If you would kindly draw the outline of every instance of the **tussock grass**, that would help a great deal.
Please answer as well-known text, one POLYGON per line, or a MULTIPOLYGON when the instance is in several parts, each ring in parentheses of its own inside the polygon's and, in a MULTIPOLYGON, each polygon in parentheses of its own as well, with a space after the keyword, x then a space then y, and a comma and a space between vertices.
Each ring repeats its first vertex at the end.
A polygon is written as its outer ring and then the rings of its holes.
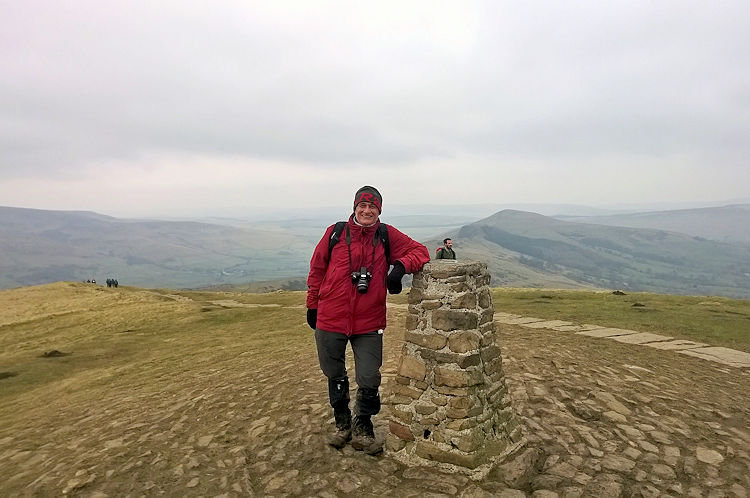
POLYGON ((217 369, 250 363, 256 366, 266 363, 271 367, 281 354, 293 353, 310 335, 304 316, 304 292, 265 295, 179 292, 171 290, 158 291, 123 287, 111 289, 80 283, 57 283, 48 285, 0 291, 0 372, 5 373, 0 380, 0 436, 15 425, 29 423, 20 414, 34 412, 42 419, 44 413, 51 414, 65 403, 88 403, 139 387, 139 392, 162 394, 172 389, 176 380, 186 375, 205 376, 217 369), (277 304, 284 303, 286 307, 226 307, 211 305, 212 300, 231 300, 242 303, 277 304), (44 357, 44 353, 54 350, 65 352, 65 356, 44 357))
POLYGON ((750 300, 745 300, 711 296, 681 296, 644 293, 627 293, 623 295, 616 295, 611 292, 596 291, 531 289, 494 288, 492 292, 495 310, 540 318, 565 320, 580 324, 587 323, 657 333, 683 339, 750 352, 750 300))

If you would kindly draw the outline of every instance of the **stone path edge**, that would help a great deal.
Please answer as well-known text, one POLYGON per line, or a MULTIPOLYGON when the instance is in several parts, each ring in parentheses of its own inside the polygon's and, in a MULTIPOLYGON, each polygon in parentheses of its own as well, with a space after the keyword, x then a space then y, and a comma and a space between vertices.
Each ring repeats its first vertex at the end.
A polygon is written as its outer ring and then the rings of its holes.
POLYGON ((737 368, 750 369, 750 353, 723 347, 716 347, 701 343, 656 334, 590 324, 579 325, 564 321, 529 317, 503 312, 495 312, 494 322, 505 325, 515 325, 527 328, 552 330, 559 332, 571 332, 578 335, 615 340, 622 343, 646 346, 667 351, 674 351, 678 353, 737 368))

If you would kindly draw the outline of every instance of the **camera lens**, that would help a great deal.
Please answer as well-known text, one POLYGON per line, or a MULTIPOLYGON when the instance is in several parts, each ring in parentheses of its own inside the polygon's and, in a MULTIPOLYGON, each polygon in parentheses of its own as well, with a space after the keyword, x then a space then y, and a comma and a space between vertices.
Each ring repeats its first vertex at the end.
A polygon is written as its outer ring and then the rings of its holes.
POLYGON ((367 271, 366 267, 362 267, 358 274, 352 273, 353 279, 356 274, 358 278, 356 282, 357 290, 361 295, 367 292, 369 287, 369 282, 371 278, 371 274, 367 271))

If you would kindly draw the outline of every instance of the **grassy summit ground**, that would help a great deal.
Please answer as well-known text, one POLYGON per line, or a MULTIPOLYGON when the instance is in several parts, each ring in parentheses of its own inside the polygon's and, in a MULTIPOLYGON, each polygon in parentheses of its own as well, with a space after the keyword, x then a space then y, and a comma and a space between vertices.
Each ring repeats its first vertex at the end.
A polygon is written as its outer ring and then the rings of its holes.
POLYGON ((750 352, 750 300, 733 299, 721 297, 663 295, 650 293, 629 293, 620 296, 608 291, 552 290, 495 288, 493 292, 493 302, 496 310, 526 316, 569 321, 580 324, 587 323, 657 333, 683 339, 750 352))
MULTIPOLYGON (((325 382, 318 369, 313 337, 305 322, 304 291, 257 294, 155 290, 123 287, 112 289, 90 284, 62 283, 0 291, 0 462, 0 495, 59 495, 64 492, 89 496, 155 495, 280 494, 313 494, 332 489, 335 494, 387 494, 407 489, 433 493, 466 486, 460 479, 453 482, 420 477, 385 458, 377 459, 326 447, 322 436, 330 426, 325 382)), ((563 389, 584 399, 591 389, 602 389, 603 372, 610 372, 614 381, 643 374, 648 389, 668 389, 675 403, 688 399, 701 402, 701 416, 724 431, 741 426, 750 409, 742 398, 747 377, 731 369, 715 370, 702 360, 594 339, 504 327, 500 338, 512 390, 522 390, 529 379, 540 382, 551 361, 576 374, 552 376, 549 382, 569 382, 563 389)), ((662 332, 673 336, 750 351, 748 333, 750 302, 724 299, 642 295, 616 296, 604 293, 498 289, 493 294, 496 310, 541 317, 662 332)), ((406 296, 389 297, 389 327, 385 340, 384 378, 392 376, 403 336, 406 296)), ((559 392, 547 385, 527 389, 531 392, 559 392)), ((693 440, 686 440, 683 455, 695 451, 693 440)), ((549 412, 540 413, 540 420, 551 420, 549 412)), ((377 429, 384 432, 385 413, 377 429)), ((690 409, 679 405, 670 414, 690 409)), ((743 475, 732 467, 729 476, 743 475)), ((660 412, 655 400, 648 407, 660 412)), ((530 405, 523 413, 532 418, 530 405)), ((483 488, 492 493, 490 481, 483 488)))

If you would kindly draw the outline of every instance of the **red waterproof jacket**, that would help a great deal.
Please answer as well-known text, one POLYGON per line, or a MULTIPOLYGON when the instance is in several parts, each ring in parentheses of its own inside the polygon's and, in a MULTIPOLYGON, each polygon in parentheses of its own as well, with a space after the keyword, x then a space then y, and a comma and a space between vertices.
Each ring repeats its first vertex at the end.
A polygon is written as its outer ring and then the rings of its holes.
MULTIPOLYGON (((386 281, 388 266, 383 245, 379 240, 373 254, 373 240, 380 221, 369 227, 358 226, 351 216, 329 258, 329 242, 335 225, 329 226, 315 249, 311 261, 308 279, 307 309, 317 309, 317 328, 324 331, 344 333, 349 336, 384 329, 386 325, 386 281), (372 274, 368 291, 361 295, 352 282, 351 273, 359 270, 364 265, 372 274), (350 243, 347 244, 347 227, 350 235, 350 243)), ((400 260, 408 274, 419 270, 431 259, 428 249, 393 227, 388 225, 391 264, 400 260)))

